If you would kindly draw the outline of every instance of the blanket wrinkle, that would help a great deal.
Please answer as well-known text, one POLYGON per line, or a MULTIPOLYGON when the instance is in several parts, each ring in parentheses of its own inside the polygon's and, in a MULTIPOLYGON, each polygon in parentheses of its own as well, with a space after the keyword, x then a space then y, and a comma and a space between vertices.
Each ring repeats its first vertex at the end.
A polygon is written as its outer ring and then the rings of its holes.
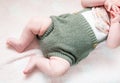
MULTIPOLYGON (((0 66, 1 67, 4 65, 11 64, 16 61, 23 59, 27 57, 30 57, 32 55, 37 55, 35 56, 42 55, 42 51, 41 53, 40 49, 31 49, 33 50, 29 50, 22 53, 16 53, 10 56, 11 57, 6 56, 9 58, 6 58, 3 62, 1 59, 0 66)), ((4 56, 4 55, 3 54, 3 56, 4 56)))
POLYGON ((13 59, 8 60, 6 64, 10 64, 11 63, 22 59, 33 55, 40 55, 41 53, 39 49, 32 49, 34 50, 30 50, 22 53, 20 53, 16 56, 17 55, 13 55, 17 57, 11 58, 13 59))

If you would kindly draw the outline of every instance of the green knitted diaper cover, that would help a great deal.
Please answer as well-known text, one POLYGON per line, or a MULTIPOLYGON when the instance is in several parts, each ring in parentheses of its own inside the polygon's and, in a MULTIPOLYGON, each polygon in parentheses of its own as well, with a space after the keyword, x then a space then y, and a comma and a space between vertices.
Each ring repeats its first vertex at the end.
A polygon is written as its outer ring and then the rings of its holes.
POLYGON ((90 53, 95 47, 98 42, 94 33, 89 24, 86 20, 81 14, 81 12, 79 12, 75 14, 66 14, 58 16, 51 16, 52 22, 48 29, 40 39, 40 46, 43 53, 45 57, 50 58, 48 57, 55 56, 60 57, 68 61, 71 65, 75 64, 79 62, 84 58, 89 55, 89 51, 90 53))

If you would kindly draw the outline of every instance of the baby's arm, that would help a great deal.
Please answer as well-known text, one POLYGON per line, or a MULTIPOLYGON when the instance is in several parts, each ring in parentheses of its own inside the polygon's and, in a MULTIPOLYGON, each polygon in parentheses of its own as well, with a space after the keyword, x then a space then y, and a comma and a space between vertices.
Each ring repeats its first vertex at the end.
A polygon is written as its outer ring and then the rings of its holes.
POLYGON ((90 7, 97 6, 101 6, 105 4, 103 3, 107 0, 81 0, 81 3, 83 7, 90 7))
POLYGON ((114 22, 116 23, 112 23, 110 28, 107 40, 107 46, 113 48, 118 47, 120 44, 120 23, 118 22, 114 22))
POLYGON ((108 36, 107 41, 107 45, 112 48, 118 47, 120 44, 120 7, 119 9, 120 3, 119 2, 120 0, 106 0, 105 5, 106 10, 109 12, 111 24, 108 36))

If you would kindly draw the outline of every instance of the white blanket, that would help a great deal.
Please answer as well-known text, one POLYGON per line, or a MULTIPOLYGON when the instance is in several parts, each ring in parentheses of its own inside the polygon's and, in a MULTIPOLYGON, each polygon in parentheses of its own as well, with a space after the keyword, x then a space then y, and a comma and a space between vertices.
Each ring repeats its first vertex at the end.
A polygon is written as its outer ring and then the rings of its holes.
POLYGON ((39 71, 34 71, 31 75, 27 76, 25 76, 22 72, 26 65, 29 59, 31 53, 40 53, 39 49, 38 48, 38 44, 35 42, 32 44, 36 46, 35 47, 34 49, 32 45, 28 49, 32 48, 32 49, 23 53, 18 53, 11 48, 8 48, 5 43, 6 43, 6 39, 9 37, 14 37, 19 38, 22 31, 29 19, 35 16, 42 16, 58 15, 64 13, 70 13, 78 11, 82 9, 81 5, 80 4, 80 0, 0 0, 0 83, 120 83, 120 47, 119 47, 115 49, 110 49, 106 47, 105 42, 104 42, 97 46, 97 47, 94 51, 90 53, 88 57, 83 60, 77 65, 73 66, 64 76, 56 78, 52 78, 45 75, 39 71))

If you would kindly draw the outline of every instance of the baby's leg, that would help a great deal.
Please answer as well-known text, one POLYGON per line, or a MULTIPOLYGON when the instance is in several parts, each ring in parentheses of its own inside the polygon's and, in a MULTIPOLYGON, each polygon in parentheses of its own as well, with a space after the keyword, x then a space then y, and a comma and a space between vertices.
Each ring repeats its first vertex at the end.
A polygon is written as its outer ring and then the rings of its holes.
POLYGON ((63 58, 52 56, 54 57, 50 57, 50 59, 44 58, 46 57, 32 56, 27 66, 24 71, 24 74, 30 74, 28 73, 32 72, 32 70, 36 67, 37 68, 42 72, 50 76, 55 77, 63 75, 66 71, 67 72, 70 67, 70 66, 69 62, 64 59, 61 59, 63 58))
POLYGON ((19 40, 18 40, 14 38, 9 38, 7 41, 7 43, 8 45, 13 47, 13 49, 14 47, 16 51, 20 52, 24 51, 27 46, 28 48, 28 44, 29 46, 30 44, 36 37, 36 35, 40 35, 39 36, 43 35, 43 34, 47 29, 48 27, 51 23, 51 19, 49 18, 44 19, 40 18, 36 17, 38 18, 34 18, 30 20, 30 21, 25 28, 22 33, 19 40))

